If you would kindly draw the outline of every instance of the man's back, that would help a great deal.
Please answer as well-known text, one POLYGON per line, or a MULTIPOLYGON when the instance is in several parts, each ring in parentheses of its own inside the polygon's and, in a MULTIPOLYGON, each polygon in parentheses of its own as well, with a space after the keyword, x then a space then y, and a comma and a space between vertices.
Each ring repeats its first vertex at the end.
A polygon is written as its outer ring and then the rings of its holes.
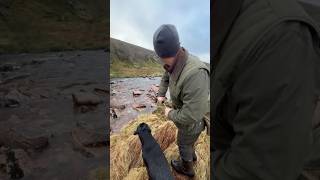
POLYGON ((299 2, 305 10, 319 25, 320 27, 320 1, 318 0, 300 0, 299 2))
POLYGON ((230 180, 235 179, 260 179, 289 180, 297 178, 301 173, 304 163, 312 150, 312 118, 315 105, 315 95, 319 95, 319 81, 319 68, 314 68, 320 65, 319 52, 319 33, 317 29, 318 25, 311 19, 298 4, 288 0, 244 0, 238 14, 222 44, 214 57, 215 65, 212 87, 214 102, 212 111, 213 117, 214 164, 216 179, 230 180))

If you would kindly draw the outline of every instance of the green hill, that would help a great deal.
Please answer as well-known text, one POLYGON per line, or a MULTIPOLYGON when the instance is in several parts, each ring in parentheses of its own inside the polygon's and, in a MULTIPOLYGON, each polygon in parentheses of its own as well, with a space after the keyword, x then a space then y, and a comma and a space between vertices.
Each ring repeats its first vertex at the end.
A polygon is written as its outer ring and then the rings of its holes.
POLYGON ((161 76, 164 71, 160 63, 154 58, 155 54, 153 51, 144 48, 122 41, 110 37, 110 53, 111 59, 110 70, 110 74, 111 78, 118 77, 134 77, 157 76, 161 76))
POLYGON ((56 51, 62 50, 85 49, 89 49, 106 48, 109 32, 107 16, 108 8, 105 0, 25 0, 0 0, 0 53, 33 52, 56 51))

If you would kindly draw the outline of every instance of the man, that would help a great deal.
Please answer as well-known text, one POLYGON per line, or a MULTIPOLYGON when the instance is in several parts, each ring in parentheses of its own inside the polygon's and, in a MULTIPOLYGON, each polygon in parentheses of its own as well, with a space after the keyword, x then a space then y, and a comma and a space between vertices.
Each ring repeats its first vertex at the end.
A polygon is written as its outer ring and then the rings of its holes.
POLYGON ((213 6, 213 57, 211 83, 211 95, 213 100, 211 110, 213 144, 211 149, 213 173, 216 180, 273 180, 320 179, 320 116, 316 114, 319 110, 320 82, 320 32, 317 24, 303 9, 295 0, 215 0, 213 6))
POLYGON ((158 102, 163 102, 168 88, 172 102, 173 109, 169 108, 165 108, 165 115, 171 120, 172 120, 178 129, 177 142, 179 148, 180 158, 179 160, 173 160, 171 163, 172 167, 179 173, 192 177, 194 176, 193 161, 197 160, 194 149, 194 145, 204 127, 203 116, 208 112, 209 108, 208 97, 209 99, 209 69, 206 65, 196 58, 190 55, 187 50, 180 46, 179 37, 176 28, 172 25, 165 24, 159 27, 154 34, 153 39, 154 48, 157 55, 160 57, 166 71, 162 78, 158 94, 158 102))

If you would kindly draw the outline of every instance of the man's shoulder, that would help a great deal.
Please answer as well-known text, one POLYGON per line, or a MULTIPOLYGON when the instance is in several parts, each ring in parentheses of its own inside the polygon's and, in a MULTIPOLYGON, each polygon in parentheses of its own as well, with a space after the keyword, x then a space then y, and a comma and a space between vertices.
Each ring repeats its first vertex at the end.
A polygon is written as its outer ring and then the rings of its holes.
MULTIPOLYGON (((309 29, 313 29, 320 37, 320 32, 319 28, 315 22, 307 14, 302 7, 294 0, 244 0, 239 14, 232 27, 224 44, 224 48, 222 48, 222 52, 229 57, 238 55, 242 57, 246 57, 246 56, 252 49, 256 47, 259 42, 266 37, 276 29, 283 28, 284 30, 288 28, 284 24, 290 24, 294 23, 302 25, 309 29)), ((235 57, 236 60, 240 57, 235 57)))
POLYGON ((191 56, 189 55, 187 62, 179 78, 179 79, 182 84, 186 82, 187 81, 189 81, 191 77, 194 77, 200 74, 205 71, 209 77, 210 71, 210 70, 209 66, 208 66, 198 58, 195 56, 191 56))
POLYGON ((189 54, 188 59, 186 64, 187 66, 198 67, 198 68, 200 67, 204 67, 208 68, 210 66, 208 65, 204 62, 202 61, 196 56, 189 54))
POLYGON ((238 25, 244 24, 248 29, 253 28, 262 28, 258 31, 256 31, 261 33, 261 29, 268 30, 268 28, 274 25, 281 24, 281 22, 290 21, 304 22, 307 25, 312 26, 315 30, 319 32, 319 24, 311 17, 309 15, 305 10, 302 5, 297 2, 297 0, 244 0, 242 6, 239 16, 238 21, 238 25))
POLYGON ((184 68, 183 73, 188 75, 197 73, 200 69, 204 69, 210 73, 210 70, 208 65, 207 65, 197 57, 192 55, 189 55, 188 58, 186 65, 184 68))

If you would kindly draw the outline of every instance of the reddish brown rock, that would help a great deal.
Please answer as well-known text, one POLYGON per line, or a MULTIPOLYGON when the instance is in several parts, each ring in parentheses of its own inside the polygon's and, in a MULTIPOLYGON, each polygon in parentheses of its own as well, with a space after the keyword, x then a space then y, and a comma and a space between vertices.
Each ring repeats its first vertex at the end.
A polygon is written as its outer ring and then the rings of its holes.
POLYGON ((134 90, 133 92, 133 96, 138 96, 142 95, 142 92, 139 90, 134 90))
POLYGON ((132 107, 136 110, 140 111, 144 108, 146 108, 146 105, 144 104, 133 104, 132 107))
POLYGON ((93 94, 89 93, 77 92, 79 93, 76 93, 72 94, 72 96, 74 104, 79 106, 84 105, 93 105, 95 106, 103 102, 102 101, 98 96, 97 96, 93 94))

